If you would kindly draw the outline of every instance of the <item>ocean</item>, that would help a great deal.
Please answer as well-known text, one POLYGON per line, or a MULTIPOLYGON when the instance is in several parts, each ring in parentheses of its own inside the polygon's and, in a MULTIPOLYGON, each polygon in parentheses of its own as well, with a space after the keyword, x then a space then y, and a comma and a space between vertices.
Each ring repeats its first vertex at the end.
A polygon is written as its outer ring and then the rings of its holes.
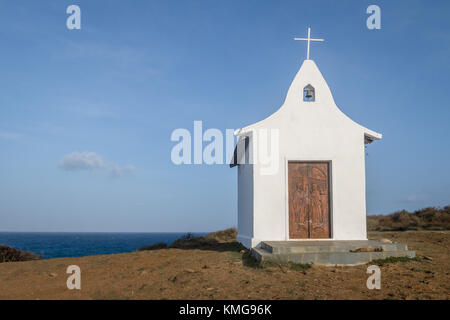
MULTIPOLYGON (((140 247, 160 242, 170 244, 186 233, 83 233, 23 232, 0 232, 0 245, 5 245, 13 248, 32 252, 42 256, 44 259, 48 259, 64 257, 77 257, 93 255, 123 253, 136 251, 140 247)), ((207 233, 194 233, 194 236, 202 236, 207 233)))

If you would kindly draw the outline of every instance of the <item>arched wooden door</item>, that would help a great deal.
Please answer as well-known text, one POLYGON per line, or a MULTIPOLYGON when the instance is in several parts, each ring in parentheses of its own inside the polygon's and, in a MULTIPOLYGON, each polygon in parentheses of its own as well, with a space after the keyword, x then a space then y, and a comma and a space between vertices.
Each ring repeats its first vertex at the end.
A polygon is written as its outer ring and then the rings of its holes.
POLYGON ((330 204, 329 173, 329 162, 288 162, 288 169, 289 205, 289 235, 290 239, 323 238, 330 238, 330 204))

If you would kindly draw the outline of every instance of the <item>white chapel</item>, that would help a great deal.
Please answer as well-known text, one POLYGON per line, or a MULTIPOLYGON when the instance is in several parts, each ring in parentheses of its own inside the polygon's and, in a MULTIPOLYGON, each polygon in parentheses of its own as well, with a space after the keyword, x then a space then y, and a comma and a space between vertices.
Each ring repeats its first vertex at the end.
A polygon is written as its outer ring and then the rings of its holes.
POLYGON ((307 41, 307 58, 303 63, 291 84, 283 105, 274 113, 266 119, 240 129, 234 133, 240 137, 230 167, 237 166, 238 176, 238 241, 248 248, 259 247, 262 241, 276 241, 320 239, 329 240, 367 240, 366 224, 365 173, 365 144, 381 139, 382 135, 366 128, 347 117, 336 105, 329 87, 314 61, 309 58, 310 41, 324 41, 320 39, 311 39, 308 28, 308 38, 295 38, 307 41), (250 160, 258 158, 259 132, 276 132, 276 140, 270 140, 272 151, 276 149, 277 170, 268 173, 263 170, 266 164, 250 160))

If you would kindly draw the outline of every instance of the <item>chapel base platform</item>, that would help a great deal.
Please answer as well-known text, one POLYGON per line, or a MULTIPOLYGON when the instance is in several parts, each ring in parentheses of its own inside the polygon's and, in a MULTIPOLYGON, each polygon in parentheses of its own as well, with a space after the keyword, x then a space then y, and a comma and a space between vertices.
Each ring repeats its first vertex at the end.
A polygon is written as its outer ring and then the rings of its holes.
POLYGON ((349 241, 327 240, 313 241, 315 240, 307 240, 305 241, 263 241, 260 248, 252 248, 251 253, 258 261, 269 261, 279 263, 285 263, 289 262, 306 264, 311 263, 318 265, 331 266, 351 266, 365 264, 376 259, 382 259, 390 257, 406 257, 415 258, 415 252, 408 249, 406 244, 381 242, 370 240, 354 240, 349 241))

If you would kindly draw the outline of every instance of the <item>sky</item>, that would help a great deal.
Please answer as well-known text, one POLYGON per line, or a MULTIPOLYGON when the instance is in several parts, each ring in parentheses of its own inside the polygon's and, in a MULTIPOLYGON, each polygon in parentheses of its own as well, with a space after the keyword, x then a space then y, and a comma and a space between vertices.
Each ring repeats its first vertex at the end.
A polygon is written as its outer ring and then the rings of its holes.
POLYGON ((325 38, 325 43, 311 43, 311 56, 323 74, 340 109, 357 123, 383 134, 383 139, 367 146, 366 169, 367 214, 385 214, 404 209, 410 210, 450 204, 450 144, 448 137, 450 113, 450 36, 450 1, 328 1, 182 0, 172 1, 62 0, 56 1, 0 0, 0 231, 198 232, 219 230, 237 225, 237 171, 226 165, 174 165, 170 156, 175 143, 169 138, 176 128, 192 130, 195 119, 203 122, 203 128, 236 129, 266 118, 281 106, 291 82, 306 56, 306 44, 292 39, 306 36, 308 27, 312 28, 312 37, 325 38), (381 8, 381 30, 368 30, 366 8, 373 3, 381 8), (66 25, 68 5, 81 7, 81 30, 69 30, 66 25))

